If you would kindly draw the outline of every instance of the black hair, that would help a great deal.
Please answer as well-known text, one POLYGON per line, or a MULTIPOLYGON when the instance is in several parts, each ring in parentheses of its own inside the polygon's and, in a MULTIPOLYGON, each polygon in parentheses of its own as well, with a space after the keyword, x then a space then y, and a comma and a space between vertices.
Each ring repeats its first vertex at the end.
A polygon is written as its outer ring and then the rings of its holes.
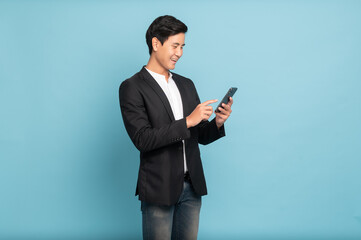
POLYGON ((161 16, 155 19, 149 27, 146 33, 146 42, 148 46, 149 50, 149 54, 151 54, 153 49, 152 45, 152 41, 153 37, 155 37, 160 41, 162 45, 168 38, 169 37, 175 35, 179 33, 186 33, 188 29, 186 25, 182 22, 174 17, 169 15, 164 15, 166 16, 161 16))

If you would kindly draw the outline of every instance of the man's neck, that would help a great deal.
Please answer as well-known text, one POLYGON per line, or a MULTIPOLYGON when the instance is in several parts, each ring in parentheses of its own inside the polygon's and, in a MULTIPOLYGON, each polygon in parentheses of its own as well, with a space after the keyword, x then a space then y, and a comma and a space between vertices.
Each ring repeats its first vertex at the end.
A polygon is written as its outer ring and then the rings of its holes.
POLYGON ((160 65, 159 65, 157 61, 151 57, 148 62, 146 66, 147 69, 151 71, 159 74, 165 76, 166 81, 168 82, 169 74, 169 70, 164 68, 160 65))

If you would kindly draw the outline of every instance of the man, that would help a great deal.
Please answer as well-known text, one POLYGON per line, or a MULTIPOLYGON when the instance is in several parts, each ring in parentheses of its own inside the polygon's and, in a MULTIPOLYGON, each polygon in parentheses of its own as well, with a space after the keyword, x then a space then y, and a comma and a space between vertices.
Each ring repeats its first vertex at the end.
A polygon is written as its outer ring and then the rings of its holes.
POLYGON ((119 94, 122 117, 127 131, 132 141, 140 152, 140 165, 136 193, 141 201, 143 237, 145 239, 177 239, 184 240, 197 238, 201 203, 201 196, 207 194, 206 186, 198 143, 208 144, 224 136, 224 123, 230 115, 233 101, 230 97, 229 104, 223 104, 212 121, 207 121, 213 112, 213 108, 208 105, 218 100, 211 100, 201 103, 194 85, 191 80, 169 71, 175 68, 176 63, 182 55, 185 42, 186 25, 172 16, 161 16, 154 20, 148 29, 146 35, 146 41, 149 48, 150 57, 146 66, 133 76, 122 83, 119 90, 119 94))

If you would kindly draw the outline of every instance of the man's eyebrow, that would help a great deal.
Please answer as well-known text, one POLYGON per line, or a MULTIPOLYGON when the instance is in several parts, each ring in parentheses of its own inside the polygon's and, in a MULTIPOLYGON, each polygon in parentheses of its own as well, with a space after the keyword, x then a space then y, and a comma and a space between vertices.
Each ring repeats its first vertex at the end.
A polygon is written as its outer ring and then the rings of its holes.
MULTIPOLYGON (((181 44, 179 43, 174 43, 171 45, 175 45, 179 46, 181 44)), ((185 46, 185 44, 182 44, 182 46, 185 46)))

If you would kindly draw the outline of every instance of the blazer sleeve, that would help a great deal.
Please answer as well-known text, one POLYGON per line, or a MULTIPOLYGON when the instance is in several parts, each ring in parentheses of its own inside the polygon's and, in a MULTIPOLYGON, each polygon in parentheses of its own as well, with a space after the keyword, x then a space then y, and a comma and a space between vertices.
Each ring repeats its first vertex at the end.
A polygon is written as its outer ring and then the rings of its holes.
POLYGON ((147 110, 145 107, 143 98, 135 83, 126 80, 121 85, 119 89, 119 98, 122 116, 127 132, 136 148, 141 152, 147 152, 178 142, 185 139, 190 138, 190 132, 187 128, 185 118, 166 124, 158 128, 154 128, 151 124, 148 118, 147 110))
POLYGON ((205 121, 201 122, 198 126, 199 130, 199 133, 198 142, 204 145, 211 143, 215 141, 220 138, 225 136, 225 132, 224 125, 220 128, 218 130, 217 124, 216 126, 215 118, 211 121, 205 121))

